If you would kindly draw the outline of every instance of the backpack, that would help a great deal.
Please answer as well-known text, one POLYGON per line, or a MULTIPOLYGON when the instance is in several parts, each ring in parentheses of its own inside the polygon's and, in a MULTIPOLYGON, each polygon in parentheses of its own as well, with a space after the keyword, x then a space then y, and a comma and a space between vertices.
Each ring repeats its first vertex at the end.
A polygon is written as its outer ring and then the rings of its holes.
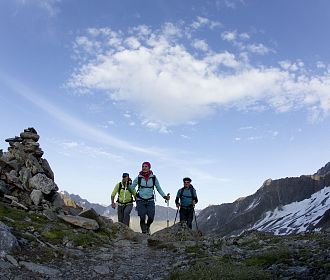
POLYGON ((138 188, 136 196, 143 200, 147 200, 154 199, 155 197, 155 192, 154 188, 156 180, 156 176, 154 175, 150 178, 152 178, 153 184, 152 186, 141 186, 141 182, 143 177, 139 176, 138 179, 138 188), (154 193, 152 197, 148 199, 144 199, 139 196, 139 192, 140 188, 151 188, 153 189, 153 193, 154 193))
POLYGON ((182 201, 182 197, 186 197, 194 199, 193 200, 197 198, 198 197, 194 197, 194 190, 195 190, 193 186, 191 184, 190 187, 191 196, 189 196, 183 195, 183 193, 185 189, 185 187, 181 188, 180 197, 180 201, 182 201))
MULTIPOLYGON (((125 188, 124 187, 121 181, 119 184, 118 195, 117 202, 121 203, 122 204, 128 204, 133 202, 134 201, 132 195, 131 196, 131 200, 125 203, 119 201, 120 193, 121 190, 125 188)), ((127 185, 127 190, 129 190, 129 189, 127 185)), ((129 192, 131 193, 130 190, 129 192)))

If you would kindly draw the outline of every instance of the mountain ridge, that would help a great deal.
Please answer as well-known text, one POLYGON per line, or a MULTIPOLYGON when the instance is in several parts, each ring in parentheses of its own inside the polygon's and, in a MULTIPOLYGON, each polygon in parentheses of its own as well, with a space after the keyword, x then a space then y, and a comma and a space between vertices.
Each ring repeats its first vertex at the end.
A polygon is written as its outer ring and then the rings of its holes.
MULTIPOLYGON (((226 203, 219 205, 210 206, 201 211, 198 217, 198 222, 202 231, 209 233, 216 233, 225 236, 239 234, 244 231, 254 227, 254 224, 263 219, 268 211, 275 211, 277 208, 307 199, 324 188, 330 185, 330 163, 327 163, 324 167, 320 168, 314 175, 302 175, 298 177, 289 177, 273 180, 268 178, 254 194, 238 199, 231 203, 226 203)), ((328 195, 325 199, 330 209, 328 195)), ((310 227, 305 227, 310 230, 315 226, 311 223, 310 227)), ((322 227, 327 228, 329 223, 325 223, 322 227)))

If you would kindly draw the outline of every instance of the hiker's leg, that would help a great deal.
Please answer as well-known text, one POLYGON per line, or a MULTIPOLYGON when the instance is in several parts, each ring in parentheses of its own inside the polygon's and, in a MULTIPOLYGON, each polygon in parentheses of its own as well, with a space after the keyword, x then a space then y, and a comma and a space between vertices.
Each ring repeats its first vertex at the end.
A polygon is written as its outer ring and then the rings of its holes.
POLYGON ((118 205, 118 211, 117 209, 118 217, 118 222, 124 223, 123 222, 123 217, 124 219, 123 211, 123 207, 125 206, 122 206, 118 205))
POLYGON ((145 221, 147 213, 147 209, 143 201, 141 200, 137 200, 137 207, 138 215, 140 218, 140 225, 142 233, 146 233, 146 226, 145 221))
POLYGON ((180 223, 185 222, 187 222, 187 213, 186 213, 187 211, 186 210, 188 209, 184 208, 181 207, 180 210, 180 223))
POLYGON ((124 212, 123 215, 123 223, 128 226, 129 226, 130 220, 130 214, 133 207, 133 204, 130 204, 126 205, 126 206, 123 212, 124 212))
POLYGON ((193 211, 194 213, 193 208, 189 209, 187 209, 188 214, 187 217, 187 224, 190 229, 192 229, 193 213, 193 211))
POLYGON ((154 201, 149 201, 147 205, 147 213, 148 217, 147 224, 147 232, 150 233, 150 225, 153 223, 155 214, 155 205, 154 201))

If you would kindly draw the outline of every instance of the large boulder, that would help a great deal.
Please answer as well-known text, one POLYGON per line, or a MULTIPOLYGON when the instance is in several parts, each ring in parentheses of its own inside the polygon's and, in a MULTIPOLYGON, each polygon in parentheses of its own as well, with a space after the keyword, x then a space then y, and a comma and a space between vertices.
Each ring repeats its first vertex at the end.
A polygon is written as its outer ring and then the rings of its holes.
POLYGON ((41 190, 44 194, 49 194, 53 191, 57 191, 58 189, 57 185, 55 184, 53 180, 49 179, 45 174, 38 173, 29 180, 29 185, 31 189, 41 190))
POLYGON ((58 215, 59 218, 71 224, 90 230, 97 230, 99 229, 99 225, 95 220, 78 216, 66 215, 58 215))

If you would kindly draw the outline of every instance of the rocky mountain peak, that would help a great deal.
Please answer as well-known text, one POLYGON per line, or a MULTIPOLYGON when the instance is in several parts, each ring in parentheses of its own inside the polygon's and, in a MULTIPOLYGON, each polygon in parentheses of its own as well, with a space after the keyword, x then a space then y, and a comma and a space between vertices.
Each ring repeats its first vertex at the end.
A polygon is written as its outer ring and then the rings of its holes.
POLYGON ((324 176, 329 173, 330 173, 330 162, 328 162, 325 166, 319 169, 314 175, 324 176))

